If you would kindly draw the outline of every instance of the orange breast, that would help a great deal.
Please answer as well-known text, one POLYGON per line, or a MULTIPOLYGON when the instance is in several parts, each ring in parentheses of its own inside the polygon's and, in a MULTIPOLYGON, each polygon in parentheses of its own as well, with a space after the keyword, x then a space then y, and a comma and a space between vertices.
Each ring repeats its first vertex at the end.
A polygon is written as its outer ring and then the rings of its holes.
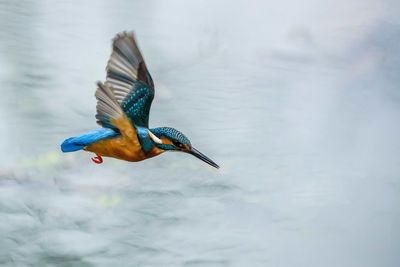
POLYGON ((110 139, 102 140, 93 144, 89 146, 85 147, 85 150, 95 153, 97 155, 107 157, 111 157, 119 159, 133 162, 142 161, 142 160, 156 156, 160 154, 164 151, 155 147, 150 151, 146 153, 139 147, 132 146, 132 144, 125 142, 124 137, 117 137, 110 139))
POLYGON ((142 160, 153 157, 165 151, 154 146, 151 151, 146 153, 142 150, 137 134, 136 128, 132 126, 126 116, 121 117, 123 118, 113 121, 113 124, 117 126, 121 133, 121 135, 117 137, 109 139, 102 140, 83 148, 87 151, 93 152, 99 156, 110 157, 133 162, 141 161, 142 160))

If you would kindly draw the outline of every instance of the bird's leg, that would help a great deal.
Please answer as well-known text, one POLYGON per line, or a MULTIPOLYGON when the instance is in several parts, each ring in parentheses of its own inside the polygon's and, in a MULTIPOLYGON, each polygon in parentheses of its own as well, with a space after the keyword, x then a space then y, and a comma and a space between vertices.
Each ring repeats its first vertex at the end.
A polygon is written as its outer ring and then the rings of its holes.
POLYGON ((96 155, 96 157, 90 159, 94 162, 94 163, 99 164, 103 163, 103 160, 101 156, 96 155))

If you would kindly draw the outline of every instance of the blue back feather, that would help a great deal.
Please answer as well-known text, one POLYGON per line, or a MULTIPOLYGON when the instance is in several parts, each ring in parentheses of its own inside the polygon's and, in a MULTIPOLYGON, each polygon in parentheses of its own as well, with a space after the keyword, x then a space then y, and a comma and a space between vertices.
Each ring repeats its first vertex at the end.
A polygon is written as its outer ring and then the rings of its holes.
POLYGON ((116 136, 120 134, 111 129, 107 128, 100 128, 102 129, 94 130, 90 131, 82 135, 76 137, 72 137, 65 140, 61 145, 61 150, 64 152, 72 152, 80 150, 87 146, 103 139, 115 137, 116 136))

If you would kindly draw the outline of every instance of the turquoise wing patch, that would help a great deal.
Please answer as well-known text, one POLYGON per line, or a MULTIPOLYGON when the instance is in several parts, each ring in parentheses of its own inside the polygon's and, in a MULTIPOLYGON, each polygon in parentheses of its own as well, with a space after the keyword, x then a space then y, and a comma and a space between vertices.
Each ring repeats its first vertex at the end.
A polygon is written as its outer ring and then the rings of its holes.
POLYGON ((149 114, 151 106, 152 101, 154 97, 154 91, 145 84, 139 81, 135 81, 133 84, 133 88, 130 94, 122 101, 121 105, 122 109, 125 113, 136 126, 148 127, 149 118, 149 114))

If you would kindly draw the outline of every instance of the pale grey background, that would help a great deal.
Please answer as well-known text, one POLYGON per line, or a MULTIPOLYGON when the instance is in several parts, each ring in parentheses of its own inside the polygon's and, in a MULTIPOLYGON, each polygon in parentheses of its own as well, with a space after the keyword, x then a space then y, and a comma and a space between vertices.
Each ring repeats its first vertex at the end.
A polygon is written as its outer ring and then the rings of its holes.
POLYGON ((274 266, 395 267, 400 265, 400 181, 399 135, 400 101, 399 83, 400 55, 400 5, 398 1, 383 0, 233 1, 224 0, 192 1, 140 1, 118 0, 61 1, 1 0, 0 5, 0 139, 0 266, 274 266), (156 95, 150 118, 151 126, 172 126, 183 131, 195 146, 221 165, 221 170, 215 170, 187 155, 171 153, 137 164, 108 159, 100 166, 91 163, 89 153, 62 154, 58 149, 62 140, 95 128, 95 81, 105 79, 104 69, 110 52, 111 38, 120 30, 135 30, 140 46, 156 84, 156 95))

